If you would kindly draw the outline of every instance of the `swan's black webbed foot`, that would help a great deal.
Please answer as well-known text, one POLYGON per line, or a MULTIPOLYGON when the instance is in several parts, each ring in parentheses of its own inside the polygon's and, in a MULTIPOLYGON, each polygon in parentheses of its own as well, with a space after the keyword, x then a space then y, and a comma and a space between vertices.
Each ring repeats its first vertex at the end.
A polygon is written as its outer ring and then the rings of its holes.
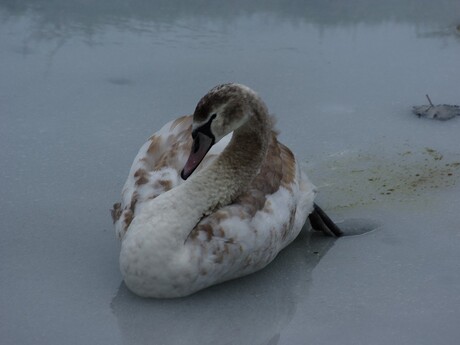
POLYGON ((343 232, 329 217, 315 202, 314 207, 312 212, 308 217, 311 225, 314 230, 321 231, 327 235, 335 237, 339 237, 343 235, 343 232))

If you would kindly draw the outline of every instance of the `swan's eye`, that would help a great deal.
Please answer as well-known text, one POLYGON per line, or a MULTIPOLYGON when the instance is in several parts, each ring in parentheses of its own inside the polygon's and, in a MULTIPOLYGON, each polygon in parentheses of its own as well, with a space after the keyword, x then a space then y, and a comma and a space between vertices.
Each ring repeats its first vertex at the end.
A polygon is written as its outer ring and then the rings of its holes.
POLYGON ((193 152, 197 152, 197 151, 199 147, 199 138, 198 134, 199 132, 205 135, 214 140, 214 135, 213 135, 210 127, 213 120, 216 118, 217 114, 212 114, 209 120, 203 125, 199 127, 192 131, 192 139, 194 140, 193 149, 192 147, 193 152))

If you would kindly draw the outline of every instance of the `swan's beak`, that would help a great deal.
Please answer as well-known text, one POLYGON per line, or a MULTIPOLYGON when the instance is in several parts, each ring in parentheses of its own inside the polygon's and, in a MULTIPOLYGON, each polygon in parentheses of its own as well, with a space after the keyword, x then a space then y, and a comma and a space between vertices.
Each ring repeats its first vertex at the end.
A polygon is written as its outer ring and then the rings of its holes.
POLYGON ((194 171, 201 162, 214 143, 214 138, 210 137, 202 132, 197 132, 194 139, 191 152, 187 161, 181 173, 182 179, 186 180, 194 171))

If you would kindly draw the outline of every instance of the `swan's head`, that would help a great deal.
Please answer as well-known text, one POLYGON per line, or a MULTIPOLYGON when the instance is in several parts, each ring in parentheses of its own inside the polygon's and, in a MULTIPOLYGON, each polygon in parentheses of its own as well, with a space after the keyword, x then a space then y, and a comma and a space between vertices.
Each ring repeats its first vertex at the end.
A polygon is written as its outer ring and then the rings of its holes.
POLYGON ((190 155, 182 171, 181 177, 186 180, 193 172, 203 159, 212 146, 228 134, 241 127, 254 113, 254 104, 260 104, 260 100, 255 92, 246 86, 239 84, 224 84, 215 87, 208 92, 197 104, 193 117, 193 124, 192 131, 193 143, 190 155))

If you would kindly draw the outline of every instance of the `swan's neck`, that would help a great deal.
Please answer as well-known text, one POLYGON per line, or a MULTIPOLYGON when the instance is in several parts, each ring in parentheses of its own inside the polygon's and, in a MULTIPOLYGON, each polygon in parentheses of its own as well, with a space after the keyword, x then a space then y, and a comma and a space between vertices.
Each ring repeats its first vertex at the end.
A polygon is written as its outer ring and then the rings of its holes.
POLYGON ((203 204, 203 214, 207 214, 216 208, 230 203, 246 189, 258 173, 266 155, 269 140, 270 128, 267 117, 264 113, 263 116, 253 116, 246 124, 235 131, 229 144, 215 162, 206 169, 198 173, 188 184, 193 195, 197 195, 203 194, 203 201, 206 200, 203 204), (204 195, 203 190, 209 191, 204 195))

